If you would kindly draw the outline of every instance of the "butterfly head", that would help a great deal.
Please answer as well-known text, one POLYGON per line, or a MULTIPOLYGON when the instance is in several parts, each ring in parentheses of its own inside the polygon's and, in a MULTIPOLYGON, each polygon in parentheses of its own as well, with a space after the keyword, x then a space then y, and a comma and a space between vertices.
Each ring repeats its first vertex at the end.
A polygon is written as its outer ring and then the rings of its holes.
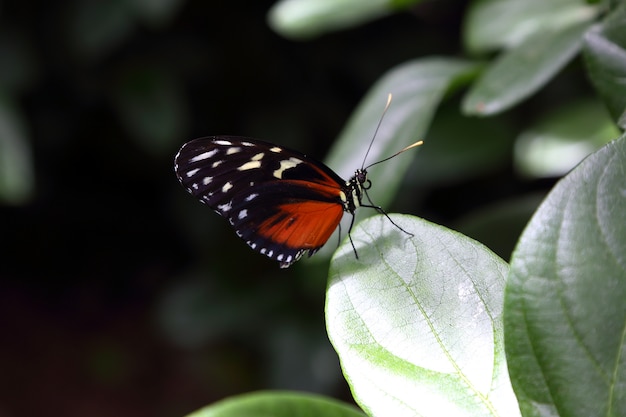
POLYGON ((364 168, 360 168, 362 169, 357 169, 355 172, 354 178, 358 183, 362 189, 367 190, 371 189, 371 181, 368 179, 367 174, 368 174, 366 169, 364 168))
POLYGON ((361 168, 356 170, 354 175, 345 183, 345 187, 342 191, 341 198, 345 211, 353 214, 356 209, 362 205, 362 199, 363 195, 371 186, 371 182, 367 177, 367 169, 361 168))

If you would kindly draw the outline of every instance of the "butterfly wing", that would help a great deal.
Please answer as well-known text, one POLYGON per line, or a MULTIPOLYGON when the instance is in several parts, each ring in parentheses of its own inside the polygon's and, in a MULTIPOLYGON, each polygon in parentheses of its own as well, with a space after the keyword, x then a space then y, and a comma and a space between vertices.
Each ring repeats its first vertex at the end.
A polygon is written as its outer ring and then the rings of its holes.
POLYGON ((338 224, 343 214, 344 180, 323 164, 298 152, 280 147, 273 144, 249 138, 217 136, 197 139, 183 145, 175 160, 175 170, 180 182, 188 191, 229 221, 238 235, 253 249, 279 262, 281 267, 288 267, 306 252, 311 255, 324 245, 338 224))

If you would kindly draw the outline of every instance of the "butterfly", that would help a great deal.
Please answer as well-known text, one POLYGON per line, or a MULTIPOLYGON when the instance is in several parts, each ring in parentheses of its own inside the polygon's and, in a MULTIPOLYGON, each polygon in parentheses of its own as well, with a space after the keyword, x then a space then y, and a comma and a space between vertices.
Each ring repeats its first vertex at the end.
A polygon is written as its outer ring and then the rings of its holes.
POLYGON ((385 215, 399 229, 412 236, 393 222, 382 208, 373 204, 366 192, 372 185, 367 176, 367 169, 423 143, 418 141, 390 157, 356 170, 354 175, 346 181, 324 164, 300 152, 257 139, 233 136, 211 136, 193 140, 184 144, 175 157, 175 171, 179 181, 189 192, 228 221, 237 235, 254 250, 278 262, 281 268, 287 268, 307 253, 310 257, 325 244, 339 224, 344 212, 351 213, 352 219, 348 234, 357 259, 358 255, 350 234, 354 221, 354 212, 359 207, 370 207, 385 215), (363 204, 363 195, 370 204, 363 204))

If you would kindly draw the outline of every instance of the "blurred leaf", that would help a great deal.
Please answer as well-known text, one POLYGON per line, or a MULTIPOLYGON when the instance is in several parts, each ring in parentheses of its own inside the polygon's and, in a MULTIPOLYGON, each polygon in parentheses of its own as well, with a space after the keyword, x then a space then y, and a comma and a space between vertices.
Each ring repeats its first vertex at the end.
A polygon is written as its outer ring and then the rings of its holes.
POLYGON ((425 186, 430 187, 463 181, 493 172, 509 163, 515 135, 513 128, 503 117, 497 117, 488 119, 465 117, 458 112, 458 104, 454 100, 454 106, 446 104, 437 114, 425 140, 425 146, 420 151, 420 155, 410 167, 407 182, 415 186, 425 186))
POLYGON ((529 177, 558 177, 564 175, 588 155, 620 134, 602 104, 594 100, 582 100, 575 102, 570 102, 545 115, 539 122, 522 133, 517 140, 515 151, 515 162, 517 170, 529 177))
POLYGON ((268 23, 274 31, 287 38, 298 39, 302 40, 315 37, 327 32, 348 28, 373 20, 391 13, 398 8, 407 6, 421 0, 279 0, 270 10, 268 14, 268 23))
POLYGON ((532 194, 500 201, 493 204, 481 207, 469 213, 457 221, 455 229, 469 237, 479 241, 488 247, 499 256, 506 260, 510 258, 520 235, 535 211, 545 196, 541 194, 532 194))
POLYGON ((38 64, 32 43, 27 40, 25 34, 20 31, 13 31, 4 29, 0 37, 0 60, 3 64, 0 74, 0 85, 4 91, 13 94, 18 93, 34 84, 39 72, 38 64))
MULTIPOLYGON (((426 58, 407 62, 387 72, 368 92, 351 116, 328 155, 325 162, 344 178, 349 178, 363 164, 367 165, 385 158, 424 137, 436 109, 446 92, 460 85, 476 73, 478 65, 468 61, 448 58, 426 58), (366 161, 363 160, 380 119, 389 93, 393 93, 393 100, 381 125, 366 161)), ((374 167, 368 172, 374 186, 367 192, 374 203, 384 207, 392 200, 398 187, 411 163, 411 153, 416 154, 413 150, 392 160, 374 167)), ((327 260, 335 247, 329 244, 316 255, 315 261, 327 260)), ((373 210, 362 209, 357 211, 358 219, 375 214, 373 210)), ((351 216, 344 216, 341 226, 344 231, 348 231, 351 216)), ((337 242, 336 233, 328 241, 337 242)))
POLYGON ((583 50, 591 81, 602 98, 606 103, 612 115, 622 128, 626 128, 626 85, 623 81, 626 77, 626 6, 623 5, 615 10, 603 23, 595 26, 588 31, 584 39, 584 46, 583 50))
POLYGON ((161 72, 147 68, 129 70, 115 87, 114 96, 114 103, 119 114, 126 127, 130 131, 132 138, 137 140, 140 146, 155 154, 170 152, 186 133, 187 125, 187 106, 181 89, 174 78, 161 72))
POLYGON ((365 417, 364 413, 352 406, 329 398, 316 395, 293 392, 275 391, 264 391, 227 398, 188 415, 189 417, 300 417, 322 416, 327 417, 365 417))
POLYGON ((161 26, 173 19, 176 12, 182 5, 183 0, 130 0, 131 3, 137 15, 138 15, 150 24, 154 26, 161 26))
POLYGON ((567 28, 542 32, 528 38, 521 44, 505 52, 492 64, 472 87, 463 100, 462 108, 465 114, 486 116, 507 110, 533 94, 543 86, 578 53, 582 43, 582 36, 590 24, 586 22, 577 24, 567 28))
POLYGON ((576 22, 592 20, 599 11, 598 8, 585 5, 579 0, 474 0, 471 5, 466 15, 466 20, 464 24, 464 40, 466 48, 470 51, 476 53, 483 52, 493 49, 513 47, 520 44, 529 37, 547 30, 557 30, 561 28, 570 26, 576 22))
POLYGON ((624 327, 626 320, 626 181, 626 138, 622 138, 604 147, 589 157, 557 184, 540 207, 525 230, 513 255, 505 302, 506 349, 512 381, 523 411, 529 416, 626 416, 626 369, 623 365, 623 354, 625 350, 624 327))
POLYGON ((503 344, 502 306, 507 264, 479 243, 450 230, 414 217, 394 215, 392 219, 415 236, 409 237, 382 216, 372 217, 358 224, 352 235, 360 258, 356 258, 347 239, 336 253, 331 264, 326 305, 326 318, 329 337, 339 355, 344 373, 360 406, 371 416, 519 416, 517 403, 509 382, 503 344))
POLYGON ((34 170, 30 146, 27 139, 23 120, 14 107, 3 96, 0 100, 0 200, 10 204, 22 204, 31 198, 34 192, 34 170))
POLYGON ((127 0, 97 0, 81 1, 77 0, 72 3, 73 11, 69 28, 70 42, 82 56, 91 59, 102 57, 119 44, 130 34, 133 27, 133 12, 127 0))

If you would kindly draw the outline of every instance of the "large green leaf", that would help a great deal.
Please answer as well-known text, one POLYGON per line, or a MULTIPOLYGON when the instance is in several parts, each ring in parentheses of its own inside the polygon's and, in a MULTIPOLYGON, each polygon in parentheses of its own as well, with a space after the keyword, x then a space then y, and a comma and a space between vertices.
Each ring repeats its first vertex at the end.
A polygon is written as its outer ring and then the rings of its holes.
POLYGON ((501 112, 510 108, 528 97, 537 91, 544 85, 579 52, 582 44, 582 36, 591 23, 584 22, 572 25, 566 28, 560 28, 540 32, 528 38, 519 45, 502 54, 485 72, 473 86, 464 99, 462 105, 464 113, 475 115, 489 115, 501 112))
POLYGON ((626 139, 622 138, 607 145, 586 159, 566 177, 558 183, 537 211, 523 234, 513 255, 505 302, 506 349, 512 381, 525 416, 626 416, 626 369, 624 362, 626 347, 625 335, 626 323, 626 139))
POLYGON ((316 395, 293 392, 269 391, 254 393, 231 397, 206 407, 191 414, 187 417, 317 417, 321 416, 328 417, 365 417, 364 413, 352 406, 335 400, 316 395))
POLYGON ((358 225, 352 235, 359 257, 355 258, 351 245, 347 240, 336 253, 331 265, 326 305, 327 328, 330 339, 339 355, 344 373, 359 404, 370 416, 514 416, 520 413, 509 381, 504 353, 502 321, 502 306, 507 264, 479 243, 450 230, 414 217, 394 215, 392 220, 415 235, 411 238, 382 216, 369 218, 358 225))
POLYGON ((614 13, 610 14, 604 22, 593 27, 586 35, 584 39, 584 55, 589 72, 590 79, 605 102, 614 118, 622 128, 626 128, 626 84, 624 80, 626 76, 626 6, 622 5, 614 13))
POLYGON ((558 27, 568 26, 573 22, 589 19, 597 14, 598 8, 584 4, 581 0, 477 0, 472 2, 467 14, 464 26, 464 41, 467 49, 473 52, 483 52, 487 50, 504 47, 508 48, 519 44, 528 37, 546 30, 552 30, 558 27))

